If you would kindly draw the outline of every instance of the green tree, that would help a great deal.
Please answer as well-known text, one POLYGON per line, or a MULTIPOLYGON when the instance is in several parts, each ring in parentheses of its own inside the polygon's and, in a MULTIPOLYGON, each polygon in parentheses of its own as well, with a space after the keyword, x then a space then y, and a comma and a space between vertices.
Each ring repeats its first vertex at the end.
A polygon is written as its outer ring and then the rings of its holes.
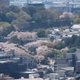
POLYGON ((45 10, 45 7, 43 6, 39 7, 41 6, 37 6, 27 5, 26 7, 21 7, 23 8, 21 9, 27 13, 32 17, 34 13, 38 12, 39 10, 42 11, 40 10, 45 10))
POLYGON ((16 30, 21 31, 26 31, 29 26, 29 23, 22 19, 16 19, 18 20, 13 20, 11 24, 15 27, 16 30))
POLYGON ((14 36, 10 38, 10 42, 14 43, 18 43, 19 39, 18 40, 17 36, 14 36))
POLYGON ((69 46, 71 43, 71 38, 65 38, 64 40, 65 46, 69 46))
POLYGON ((73 23, 76 24, 80 24, 80 18, 75 18, 77 19, 74 19, 73 23))
POLYGON ((75 41, 75 46, 80 47, 80 37, 79 35, 75 41))
POLYGON ((18 16, 19 19, 22 19, 27 21, 31 20, 31 19, 30 15, 23 11, 21 11, 18 16))
POLYGON ((8 12, 10 12, 11 11, 15 13, 19 13, 21 10, 19 7, 12 5, 10 7, 9 5, 8 12))
POLYGON ((0 21, 7 22, 8 21, 7 18, 6 14, 2 12, 0 12, 0 21))
POLYGON ((71 53, 73 53, 77 50, 75 49, 77 48, 73 47, 71 48, 66 52, 71 53))
POLYGON ((18 15, 15 13, 11 11, 6 13, 6 15, 9 23, 10 22, 11 24, 12 21, 17 19, 18 15))
POLYGON ((52 42, 47 42, 46 45, 48 48, 53 48, 54 46, 52 42))
POLYGON ((65 47, 65 44, 64 43, 60 41, 61 42, 58 42, 55 46, 56 49, 61 49, 65 47))
POLYGON ((0 22, 0 35, 3 36, 7 36, 7 34, 8 34, 13 30, 14 30, 13 26, 10 26, 12 25, 6 22, 0 22))
POLYGON ((32 55, 36 55, 36 48, 38 47, 32 46, 27 49, 31 52, 32 55))
POLYGON ((42 64, 48 65, 49 63, 49 61, 47 57, 45 57, 45 59, 41 61, 41 65, 42 64))
POLYGON ((77 39, 77 36, 76 35, 72 35, 71 39, 71 43, 74 44, 76 39, 77 39))
POLYGON ((40 14, 41 14, 42 20, 43 21, 53 21, 59 17, 59 15, 58 11, 54 10, 46 9, 45 10, 41 10, 37 12, 40 14))
POLYGON ((37 34, 37 36, 41 38, 42 37, 47 37, 47 34, 45 30, 43 29, 38 29, 37 34))
POLYGON ((26 12, 27 13, 32 17, 35 12, 36 14, 36 8, 33 6, 25 6, 27 7, 22 7, 22 10, 26 12))
POLYGON ((67 46, 71 47, 75 46, 75 42, 77 38, 77 36, 76 35, 72 35, 72 37, 70 38, 65 38, 64 40, 65 46, 67 46))
POLYGON ((18 44, 23 45, 24 43, 22 40, 17 38, 17 36, 14 36, 10 38, 10 42, 13 43, 14 43, 18 44))
POLYGON ((42 17, 40 13, 38 12, 36 13, 34 13, 32 18, 33 18, 34 21, 38 21, 37 22, 42 20, 42 17))
POLYGON ((4 37, 1 36, 0 38, 0 42, 4 42, 5 41, 4 37))

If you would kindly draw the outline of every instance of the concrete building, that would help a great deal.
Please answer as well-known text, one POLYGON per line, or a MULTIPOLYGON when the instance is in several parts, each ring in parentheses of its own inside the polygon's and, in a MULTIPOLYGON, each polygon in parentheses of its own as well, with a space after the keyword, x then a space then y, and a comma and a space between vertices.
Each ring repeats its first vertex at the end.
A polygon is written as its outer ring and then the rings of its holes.
POLYGON ((0 55, 0 73, 7 74, 11 77, 17 78, 18 77, 19 78, 23 75, 18 76, 20 77, 16 76, 19 75, 17 72, 27 71, 25 70, 30 69, 38 67, 37 66, 36 62, 33 57, 29 56, 16 55, 8 53, 1 52, 0 55), (18 75, 16 75, 16 74, 17 74, 18 75))
POLYGON ((10 0, 10 6, 13 5, 20 7, 22 7, 26 5, 27 5, 28 1, 29 0, 10 0))
POLYGON ((80 30, 80 24, 74 24, 71 28, 74 30, 78 30, 76 31, 80 30))
POLYGON ((22 77, 19 79, 14 79, 17 80, 44 80, 41 78, 35 78, 31 79, 22 77))

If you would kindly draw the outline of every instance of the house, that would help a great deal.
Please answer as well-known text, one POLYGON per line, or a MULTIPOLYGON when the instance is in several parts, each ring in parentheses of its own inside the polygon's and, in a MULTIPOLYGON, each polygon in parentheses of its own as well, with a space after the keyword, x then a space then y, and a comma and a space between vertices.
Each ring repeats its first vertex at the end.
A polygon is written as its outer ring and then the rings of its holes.
POLYGON ((37 73, 35 74, 29 74, 29 78, 39 78, 41 76, 37 73))
POLYGON ((15 80, 11 77, 9 77, 9 75, 0 74, 0 80, 15 80))
POLYGON ((55 71, 62 68, 67 67, 68 67, 68 63, 65 58, 58 58, 55 60, 54 67, 54 71, 55 71))
POLYGON ((60 33, 55 31, 52 31, 51 35, 50 33, 49 35, 50 39, 52 37, 55 39, 60 39, 62 37, 60 33))
POLYGON ((14 79, 17 80, 44 80, 41 78, 30 78, 32 79, 21 77, 21 79, 14 79))
POLYGON ((76 31, 80 30, 80 24, 75 24, 70 28, 75 31, 78 30, 76 31))
POLYGON ((60 69, 55 71, 57 72, 55 73, 58 73, 60 77, 64 77, 65 75, 65 70, 64 69, 60 69))

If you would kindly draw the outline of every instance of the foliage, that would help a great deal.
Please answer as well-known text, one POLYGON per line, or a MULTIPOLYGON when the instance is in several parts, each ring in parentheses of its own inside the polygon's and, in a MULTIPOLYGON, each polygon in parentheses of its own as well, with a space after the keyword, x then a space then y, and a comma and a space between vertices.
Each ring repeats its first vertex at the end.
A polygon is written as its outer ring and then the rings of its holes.
POLYGON ((13 25, 12 27, 9 23, 5 22, 0 22, 0 35, 2 36, 6 36, 8 34, 13 30, 14 30, 13 25))
POLYGON ((22 10, 29 14, 32 18, 33 14, 40 10, 44 10, 46 8, 42 7, 35 6, 29 5, 25 6, 27 7, 22 7, 22 10))
POLYGON ((67 38, 64 40, 65 46, 67 46, 71 48, 72 47, 80 47, 80 36, 73 35, 71 38, 67 38))
POLYGON ((75 43, 74 43, 76 47, 80 47, 80 36, 78 36, 75 41, 75 43))
POLYGON ((53 58, 57 52, 52 48, 48 48, 47 46, 41 46, 37 48, 36 51, 37 55, 43 55, 44 57, 48 57, 53 58))
POLYGON ((63 14, 59 16, 61 17, 59 18, 69 19, 73 19, 74 17, 73 13, 69 12, 63 12, 63 14))
POLYGON ((41 44, 42 46, 46 46, 46 42, 42 42, 41 44))
POLYGON ((61 49, 65 47, 65 44, 64 43, 60 41, 61 42, 58 42, 55 46, 56 49, 61 49))
POLYGON ((18 18, 21 19, 22 19, 26 21, 31 20, 31 19, 30 15, 23 11, 21 11, 20 13, 19 11, 18 18))
POLYGON ((14 36, 10 38, 10 42, 17 44, 23 45, 23 41, 22 40, 17 38, 17 36, 14 36))
POLYGON ((42 17, 40 13, 38 12, 36 13, 34 13, 32 19, 33 17, 33 20, 37 22, 42 20, 42 17))
POLYGON ((32 46, 28 48, 29 51, 35 55, 36 53, 36 47, 34 46, 32 46))
POLYGON ((0 42, 4 42, 5 41, 4 37, 0 37, 0 42))
MULTIPOLYGON (((20 8, 16 6, 10 6, 7 8, 3 10, 5 11, 0 12, 0 21, 7 21, 5 22, 11 23, 12 27, 13 26, 17 28, 14 30, 23 31, 28 30, 32 30, 40 28, 46 28, 55 26, 59 26, 68 24, 68 25, 72 22, 68 20, 63 20, 59 19, 58 21, 58 19, 61 13, 61 12, 56 10, 50 9, 45 9, 44 6, 36 6, 28 5, 25 7, 20 8)), ((46 34, 45 35, 46 37, 46 34)))
POLYGON ((6 22, 0 22, 0 27, 6 27, 10 26, 10 24, 6 22))
POLYGON ((12 5, 10 7, 9 5, 8 12, 10 12, 11 11, 15 13, 19 13, 21 10, 19 7, 12 5))
POLYGON ((63 50, 65 51, 61 51, 57 52, 56 57, 61 57, 63 55, 64 57, 67 52, 67 50, 63 50))
POLYGON ((22 19, 16 19, 18 20, 13 20, 11 24, 15 26, 18 31, 23 31, 27 30, 28 26, 29 28, 29 23, 22 19))
POLYGON ((27 7, 22 7, 22 10, 29 14, 31 16, 33 16, 34 13, 36 13, 36 7, 32 6, 25 6, 27 7))
POLYGON ((37 12, 40 13, 41 17, 41 20, 44 21, 52 21, 50 20, 54 21, 53 20, 58 18, 59 16, 57 11, 55 10, 50 10, 47 9, 43 10, 37 12))
POLYGON ((66 52, 71 53, 73 53, 77 50, 75 49, 77 48, 73 47, 71 48, 66 52))
POLYGON ((48 65, 49 63, 49 61, 47 57, 45 57, 45 59, 41 61, 41 65, 42 64, 48 65))
POLYGON ((53 48, 54 46, 52 42, 47 42, 46 45, 48 48, 53 48))
POLYGON ((42 37, 47 37, 47 34, 45 30, 43 29, 38 29, 37 32, 37 36, 41 38, 42 37))
POLYGON ((10 22, 11 24, 12 21, 17 19, 18 15, 15 13, 11 11, 6 13, 6 15, 9 23, 10 22))
POLYGON ((45 45, 49 48, 53 48, 54 46, 52 42, 42 42, 41 45, 44 45, 45 47, 45 45))
POLYGON ((5 13, 1 12, 0 13, 0 21, 7 22, 7 17, 5 13))
POLYGON ((74 46, 75 40, 78 38, 76 37, 78 36, 74 35, 70 38, 66 38, 64 39, 65 45, 66 46, 70 46, 68 47, 74 46))
POLYGON ((76 24, 80 24, 80 18, 75 18, 77 19, 74 19, 73 23, 76 24))

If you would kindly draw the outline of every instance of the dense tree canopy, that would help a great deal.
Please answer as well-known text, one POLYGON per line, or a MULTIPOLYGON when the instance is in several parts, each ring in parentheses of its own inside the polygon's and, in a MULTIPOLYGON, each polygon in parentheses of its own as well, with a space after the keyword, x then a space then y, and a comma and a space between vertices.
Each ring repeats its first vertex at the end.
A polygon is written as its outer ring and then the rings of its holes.
POLYGON ((12 21, 17 19, 18 15, 15 13, 11 11, 6 13, 6 15, 9 23, 10 22, 11 24, 12 21))
POLYGON ((10 26, 12 25, 6 22, 0 22, 0 36, 5 36, 11 32, 13 30, 14 30, 13 26, 10 26))
POLYGON ((73 35, 71 38, 67 38, 64 40, 65 46, 72 47, 80 47, 80 36, 73 35))
POLYGON ((42 37, 47 37, 47 34, 45 30, 43 29, 38 29, 37 34, 37 36, 41 38, 42 37))
POLYGON ((22 19, 26 21, 32 20, 31 19, 30 15, 23 11, 21 11, 18 16, 18 19, 22 19))
POLYGON ((1 12, 0 15, 0 21, 7 22, 8 22, 7 19, 7 17, 5 13, 1 12))
POLYGON ((11 24, 15 26, 16 28, 16 30, 21 31, 26 31, 27 29, 28 26, 29 28, 29 23, 22 19, 16 19, 18 20, 13 20, 11 24))
POLYGON ((34 13, 36 13, 36 7, 32 6, 25 6, 27 7, 23 7, 22 10, 29 14, 31 16, 33 16, 34 13))
POLYGON ((6 10, 9 12, 11 11, 15 13, 18 13, 22 10, 18 7, 13 5, 12 6, 8 6, 10 7, 6 10))
POLYGON ((80 24, 80 18, 76 18, 75 20, 74 18, 74 24, 80 24))
POLYGON ((71 53, 73 53, 77 50, 75 49, 77 48, 73 47, 71 48, 66 52, 71 53))
POLYGON ((61 42, 58 42, 55 46, 56 49, 61 49, 65 47, 65 44, 64 43, 60 41, 61 42))

